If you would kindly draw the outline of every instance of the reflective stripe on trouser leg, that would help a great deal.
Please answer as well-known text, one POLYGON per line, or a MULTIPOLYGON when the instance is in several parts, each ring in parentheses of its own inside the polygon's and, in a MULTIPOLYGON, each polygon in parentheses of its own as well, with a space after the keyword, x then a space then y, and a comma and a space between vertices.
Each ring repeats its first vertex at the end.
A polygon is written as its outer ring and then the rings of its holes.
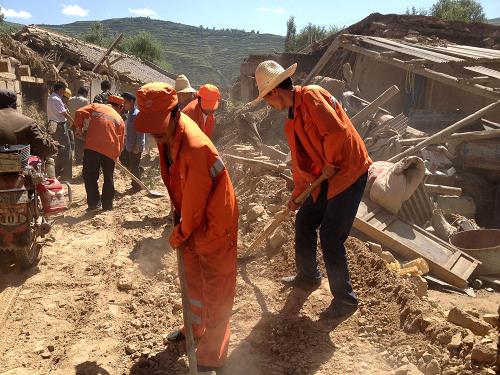
POLYGON ((198 344, 197 353, 198 364, 210 367, 220 367, 224 366, 227 356, 230 334, 230 319, 235 295, 236 277, 236 250, 237 236, 234 234, 234 239, 228 243, 225 247, 201 251, 200 259, 203 276, 203 292, 204 298, 203 303, 205 314, 205 330, 198 344))
POLYGON ((199 256, 191 249, 187 245, 184 249, 184 260, 186 280, 189 297, 189 304, 191 321, 193 329, 193 335, 196 337, 201 337, 204 331, 204 314, 202 300, 203 302, 203 283, 201 275, 202 273, 199 256))

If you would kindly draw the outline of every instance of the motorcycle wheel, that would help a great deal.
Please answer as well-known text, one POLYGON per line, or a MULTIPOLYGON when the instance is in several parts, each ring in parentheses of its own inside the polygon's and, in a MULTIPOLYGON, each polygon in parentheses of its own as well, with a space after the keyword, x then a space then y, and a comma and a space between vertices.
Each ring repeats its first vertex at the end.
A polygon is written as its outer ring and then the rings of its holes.
POLYGON ((35 196, 35 200, 37 207, 34 208, 34 210, 30 207, 28 211, 28 218, 30 225, 29 224, 28 234, 29 242, 21 249, 15 251, 15 255, 17 263, 21 269, 28 269, 38 264, 40 260, 41 256, 41 246, 38 244, 37 239, 36 231, 34 229, 37 224, 37 214, 33 215, 33 211, 39 212, 41 203, 37 194, 35 196))

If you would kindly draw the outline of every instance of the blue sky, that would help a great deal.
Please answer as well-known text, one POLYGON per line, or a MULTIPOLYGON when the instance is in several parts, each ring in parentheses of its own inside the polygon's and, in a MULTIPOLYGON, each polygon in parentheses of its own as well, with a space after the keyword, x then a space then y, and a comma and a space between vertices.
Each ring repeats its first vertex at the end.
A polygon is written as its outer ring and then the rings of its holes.
MULTIPOLYGON (((296 22, 299 29, 309 22, 326 26, 330 25, 347 26, 360 20, 373 12, 386 13, 404 13, 408 6, 412 6, 429 8, 435 1, 427 0, 402 1, 398 0, 372 1, 361 0, 353 1, 335 1, 319 0, 311 1, 257 0, 249 1, 227 0, 215 1, 211 0, 165 1, 154 1, 84 0, 64 0, 60 1, 48 0, 14 0, 0 1, 3 11, 9 21, 28 24, 32 23, 61 24, 82 20, 100 20, 110 18, 137 16, 144 16, 198 26, 252 30, 258 30, 262 33, 284 34, 286 30, 286 21, 291 15, 295 16, 296 22)), ((500 0, 481 0, 487 18, 500 18, 500 0)))

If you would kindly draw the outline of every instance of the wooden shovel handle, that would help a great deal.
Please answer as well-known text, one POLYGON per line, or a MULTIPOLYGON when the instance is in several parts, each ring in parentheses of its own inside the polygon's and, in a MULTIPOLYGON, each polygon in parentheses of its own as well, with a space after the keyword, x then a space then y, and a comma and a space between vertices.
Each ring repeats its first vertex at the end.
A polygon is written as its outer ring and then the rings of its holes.
MULTIPOLYGON (((276 214, 273 220, 266 225, 264 229, 248 248, 247 247, 246 253, 249 254, 255 250, 261 243, 265 239, 277 229, 283 221, 285 221, 289 216, 292 211, 288 208, 284 208, 286 209, 276 214)), ((314 181, 311 185, 298 196, 294 200, 295 204, 300 205, 310 195, 312 191, 328 178, 322 174, 319 178, 314 181)))
POLYGON ((311 194, 313 190, 317 188, 321 183, 327 179, 327 177, 323 174, 313 182, 310 186, 294 199, 295 204, 300 205, 301 205, 306 198, 311 194))
POLYGON ((147 186, 138 178, 131 172, 117 159, 115 163, 116 163, 116 166, 126 174, 133 180, 138 184, 140 185, 142 189, 147 191, 149 194, 149 190, 147 186))

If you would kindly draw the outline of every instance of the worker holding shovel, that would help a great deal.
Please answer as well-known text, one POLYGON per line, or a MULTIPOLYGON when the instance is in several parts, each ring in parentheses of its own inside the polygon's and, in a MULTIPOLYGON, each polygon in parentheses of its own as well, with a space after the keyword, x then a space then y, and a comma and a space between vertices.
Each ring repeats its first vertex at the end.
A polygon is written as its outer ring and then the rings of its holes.
MULTIPOLYGON (((229 323, 235 294, 238 211, 234 191, 227 171, 214 146, 210 140, 190 118, 179 110, 176 91, 168 84, 156 82, 144 85, 137 92, 137 103, 140 111, 135 122, 138 131, 152 134, 158 144, 162 178, 168 190, 173 208, 179 218, 169 238, 172 248, 181 250, 180 259, 185 271, 190 313, 184 316, 184 323, 189 326, 190 321, 198 345, 196 353, 197 367, 200 374, 215 374, 216 370, 224 365, 227 355, 230 334, 229 323)), ((180 341, 185 339, 189 330, 184 328, 173 332, 168 336, 169 341, 180 341)), ((188 355, 190 350, 188 339, 188 355)))
POLYGON ((295 246, 297 275, 283 278, 283 282, 292 286, 307 288, 314 288, 320 285, 321 277, 316 258, 318 228, 329 283, 334 299, 328 309, 321 313, 321 318, 341 322, 357 310, 358 300, 351 283, 344 244, 350 232, 366 183, 368 169, 372 162, 369 157, 364 143, 341 106, 329 92, 318 86, 294 86, 291 77, 295 72, 297 63, 286 69, 274 61, 268 60, 259 64, 256 70, 255 77, 259 92, 257 100, 264 99, 268 105, 280 111, 288 110, 288 118, 285 124, 285 131, 291 151, 292 161, 292 170, 295 187, 288 205, 290 210, 297 210, 295 225, 295 246), (319 186, 313 189, 309 197, 298 208, 298 197, 323 174, 325 179, 319 186))

